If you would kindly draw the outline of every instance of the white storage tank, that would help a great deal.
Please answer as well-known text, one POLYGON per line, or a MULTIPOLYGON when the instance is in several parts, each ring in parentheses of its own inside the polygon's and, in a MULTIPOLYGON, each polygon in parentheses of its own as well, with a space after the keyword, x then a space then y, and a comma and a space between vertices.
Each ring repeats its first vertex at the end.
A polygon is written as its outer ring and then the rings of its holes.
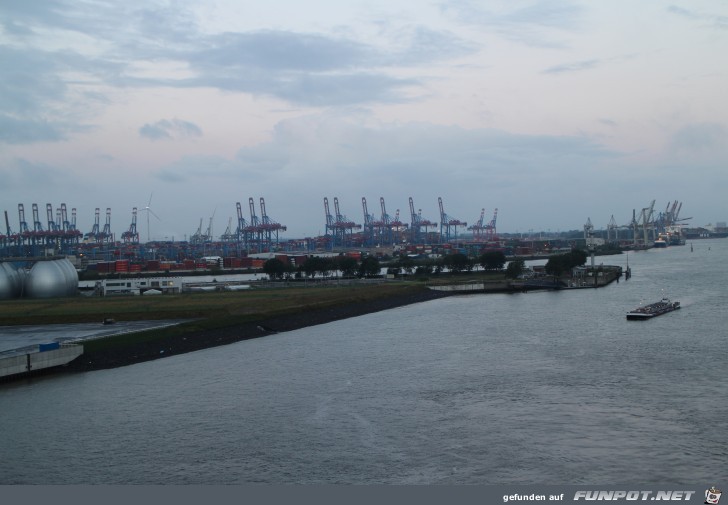
POLYGON ((22 285, 22 278, 18 269, 13 264, 2 262, 0 265, 0 300, 5 299, 12 299, 20 296, 22 285))
POLYGON ((58 264, 64 272, 66 280, 67 291, 67 295, 72 295, 76 293, 78 288, 78 274, 75 268, 71 262, 66 258, 57 261, 58 264))
POLYGON ((39 261, 35 263, 26 277, 25 282, 24 296, 31 298, 51 298, 69 296, 69 283, 67 270, 56 260, 52 261, 39 261))

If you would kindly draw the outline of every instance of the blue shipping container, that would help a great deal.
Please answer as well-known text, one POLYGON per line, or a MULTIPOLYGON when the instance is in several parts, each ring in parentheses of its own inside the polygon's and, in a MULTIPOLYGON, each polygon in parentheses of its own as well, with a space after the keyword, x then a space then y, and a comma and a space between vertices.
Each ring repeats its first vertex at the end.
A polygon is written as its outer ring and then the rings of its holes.
POLYGON ((59 349, 59 343, 57 342, 52 342, 54 343, 40 344, 39 345, 39 352, 49 351, 52 350, 59 349))

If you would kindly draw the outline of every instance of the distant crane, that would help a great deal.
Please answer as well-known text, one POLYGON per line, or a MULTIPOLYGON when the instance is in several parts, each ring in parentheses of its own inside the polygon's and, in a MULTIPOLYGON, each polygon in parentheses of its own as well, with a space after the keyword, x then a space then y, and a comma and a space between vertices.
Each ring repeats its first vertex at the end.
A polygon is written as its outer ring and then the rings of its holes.
MULTIPOLYGON (((137 207, 134 207, 132 211, 132 220, 129 228, 127 231, 123 232, 121 237, 123 242, 126 244, 139 244, 139 234, 137 230, 137 207)), ((108 208, 107 211, 111 211, 108 208)))
POLYGON ((24 208, 23 203, 18 204, 19 224, 19 233, 22 235, 26 235, 30 233, 29 229, 28 224, 25 219, 24 208))
POLYGON ((619 227, 616 222, 613 214, 607 226, 607 242, 618 242, 618 231, 619 227), (612 239, 612 232, 615 235, 612 239))
POLYGON ((85 235, 85 239, 91 239, 98 242, 99 241, 100 227, 100 208, 95 208, 94 224, 91 231, 85 235))
POLYGON ((377 221, 374 215, 368 213, 366 198, 362 196, 362 205, 364 217, 364 223, 363 227, 364 231, 364 245, 371 246, 375 244, 375 236, 379 235, 382 224, 377 221))
POLYGON ((334 205, 335 213, 333 216, 330 212, 328 198, 324 197, 324 206, 326 218, 326 235, 331 237, 331 247, 334 248, 339 240, 339 245, 344 246, 350 241, 353 234, 353 230, 362 228, 362 225, 356 224, 340 212, 338 197, 334 197, 334 205))
POLYGON ((251 246, 253 245, 252 242, 254 242, 258 249, 259 253, 261 249, 261 244, 262 234, 260 225, 260 221, 256 213, 254 199, 250 196, 249 201, 250 222, 248 227, 248 231, 251 241, 251 246))
POLYGON ((209 220, 209 224, 205 236, 206 234, 206 241, 212 241, 213 237, 213 223, 214 217, 216 213, 216 208, 215 208, 212 215, 209 220))
POLYGON ((37 203, 32 203, 33 223, 34 227, 33 231, 38 234, 42 234, 44 230, 41 222, 39 216, 39 209, 37 203))
POLYGON ((440 213, 440 232, 441 240, 444 235, 445 242, 449 242, 452 237, 455 241, 457 238, 457 226, 467 226, 467 223, 451 217, 445 213, 442 198, 438 196, 438 201, 440 213))
MULTIPOLYGON (((106 212, 105 223, 104 227, 101 233, 101 241, 114 242, 114 237, 111 231, 111 208, 106 208, 106 212)), ((134 213, 133 220, 134 230, 136 234, 136 214, 134 213)), ((138 233, 136 236, 136 242, 138 242, 138 233)))
POLYGON ((490 222, 486 226, 486 238, 491 241, 497 239, 497 232, 496 225, 498 212, 498 208, 495 208, 494 212, 493 217, 490 222))
POLYGON ((229 217, 228 223, 225 232, 220 236, 220 240, 223 242, 233 242, 236 240, 236 236, 234 232, 232 230, 232 217, 229 217))
POLYGON ((236 205, 237 217, 237 227, 235 232, 237 239, 238 243, 241 244, 244 249, 248 249, 249 239, 249 235, 248 230, 249 226, 248 222, 244 219, 242 209, 241 203, 237 201, 236 205))
POLYGON ((437 223, 422 218, 420 208, 416 214, 412 196, 409 198, 409 204, 411 219, 411 224, 410 228, 411 232, 411 239, 413 243, 425 243, 428 232, 428 228, 437 228, 437 223))
POLYGON ((409 226, 399 220, 399 209, 397 209, 394 219, 386 212, 385 201, 383 197, 380 197, 380 204, 382 213, 381 218, 382 228, 385 234, 386 244, 391 245, 400 241, 401 233, 409 226))
POLYGON ((204 243, 205 241, 202 230, 203 222, 203 218, 200 218, 200 221, 199 226, 196 232, 191 235, 189 240, 190 244, 196 244, 196 245, 204 243))
POLYGON ((48 232, 56 232, 60 230, 53 215, 53 208, 51 203, 46 203, 46 208, 48 228, 48 232))
POLYGON ((261 225, 260 225, 265 247, 270 249, 274 241, 276 245, 279 243, 279 232, 287 230, 287 227, 277 222, 268 216, 265 205, 264 197, 260 197, 261 221, 261 225))

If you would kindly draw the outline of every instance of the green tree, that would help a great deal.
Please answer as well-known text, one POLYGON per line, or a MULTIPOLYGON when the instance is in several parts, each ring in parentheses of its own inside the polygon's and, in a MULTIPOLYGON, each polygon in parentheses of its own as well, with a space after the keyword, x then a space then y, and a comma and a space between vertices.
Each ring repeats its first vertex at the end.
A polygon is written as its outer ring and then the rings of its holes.
POLYGON ((505 254, 501 251, 488 251, 479 256, 479 264, 486 270, 502 270, 506 262, 505 254))
POLYGON ((357 273, 358 262, 353 257, 347 256, 340 256, 336 258, 336 268, 341 271, 344 277, 352 277, 357 273))
POLYGON ((402 255, 397 261, 396 266, 402 269, 405 273, 410 274, 412 273, 415 267, 415 263, 413 259, 406 255, 402 255))
POLYGON ((432 274, 435 268, 435 263, 432 259, 428 258, 418 262, 415 270, 415 274, 420 274, 427 275, 432 274))
POLYGON ((288 270, 288 266, 280 260, 276 258, 271 258, 266 261, 263 266, 263 271, 272 279, 281 279, 288 270))
POLYGON ((381 266, 379 260, 372 256, 368 256, 363 259, 359 267, 358 273, 359 277, 370 277, 374 276, 379 275, 381 270, 381 266))
POLYGON ((505 277, 511 279, 515 279, 519 277, 523 272, 525 268, 525 261, 519 258, 513 260, 508 263, 506 270, 505 277))
POLYGON ((585 264, 587 260, 588 256, 587 252, 579 249, 575 249, 570 252, 570 263, 571 267, 581 266, 585 264))
POLYGON ((444 257, 443 262, 444 264, 451 272, 458 273, 468 269, 468 265, 471 264, 470 260, 465 254, 459 253, 454 253, 444 257))
POLYGON ((552 255, 548 260, 543 270, 548 274, 557 277, 561 276, 568 268, 568 261, 565 255, 558 254, 560 255, 552 255))
POLYGON ((321 271, 321 262, 322 258, 315 256, 311 256, 306 259, 302 266, 302 269, 306 276, 311 278, 315 278, 316 274, 321 271))
POLYGON ((576 249, 568 253, 551 256, 544 268, 547 274, 555 276, 559 276, 575 267, 584 265, 586 263, 587 253, 582 250, 576 249))

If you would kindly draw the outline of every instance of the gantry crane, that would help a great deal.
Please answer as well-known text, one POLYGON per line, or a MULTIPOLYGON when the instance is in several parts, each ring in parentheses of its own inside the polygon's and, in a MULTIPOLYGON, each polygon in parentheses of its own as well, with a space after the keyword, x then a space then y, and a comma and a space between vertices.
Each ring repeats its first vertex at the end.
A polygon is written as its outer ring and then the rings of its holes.
POLYGON ((126 244, 139 244, 139 234, 137 230, 137 207, 133 207, 132 214, 132 220, 129 228, 127 231, 123 232, 121 237, 123 242, 126 244))
POLYGON ((441 240, 444 239, 448 243, 451 239, 456 240, 457 238, 457 226, 467 226, 467 223, 451 217, 445 213, 442 198, 438 196, 438 202, 440 213, 440 232, 441 240))
POLYGON ((411 217, 411 224, 410 228, 411 232, 411 241, 414 243, 422 243, 426 242, 429 227, 434 229, 437 227, 437 223, 422 218, 421 213, 421 208, 416 214, 412 196, 409 199, 409 205, 411 217))
POLYGON ((324 197, 324 204, 326 219, 326 235, 330 237, 332 249, 337 246, 345 246, 351 242, 354 230, 361 229, 362 225, 355 223, 341 213, 339 206, 338 197, 334 197, 334 204, 335 214, 331 215, 329 207, 328 198, 324 197))

